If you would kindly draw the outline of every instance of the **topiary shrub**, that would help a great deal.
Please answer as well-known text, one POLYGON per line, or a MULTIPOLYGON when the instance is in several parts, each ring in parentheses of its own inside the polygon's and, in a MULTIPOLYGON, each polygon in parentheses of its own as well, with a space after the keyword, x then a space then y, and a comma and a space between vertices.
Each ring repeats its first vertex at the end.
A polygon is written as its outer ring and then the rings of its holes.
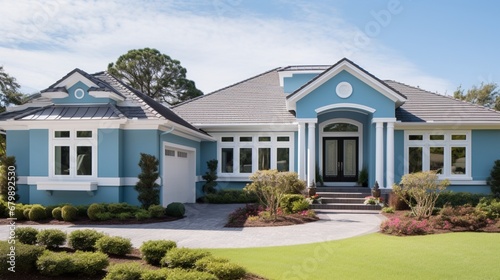
POLYGON ((15 234, 17 238, 20 242, 24 244, 35 245, 37 241, 37 238, 38 230, 34 228, 30 227, 17 227, 15 230, 15 234))
POLYGON ((89 219, 94 220, 100 220, 98 216, 98 214, 101 214, 107 211, 105 205, 97 203, 94 203, 90 205, 87 210, 87 215, 89 219))
POLYGON ((95 250, 96 241, 105 236, 104 234, 99 232, 95 230, 87 229, 82 230, 75 230, 69 234, 68 242, 69 246, 76 250, 87 251, 91 251, 95 250))
POLYGON ((196 261, 210 255, 209 252, 197 249, 181 248, 173 248, 168 251, 162 259, 160 263, 162 267, 176 268, 177 267, 188 269, 194 268, 196 261))
POLYGON ((64 221, 73 221, 77 218, 78 214, 78 209, 75 207, 71 205, 65 205, 61 210, 61 214, 64 221))
POLYGON ((135 189, 138 193, 138 199, 141 203, 143 209, 148 209, 150 205, 160 204, 159 203, 160 186, 155 182, 159 177, 158 169, 159 163, 158 159, 155 156, 143 153, 140 153, 140 160, 138 164, 141 168, 141 172, 138 176, 139 180, 136 185, 135 189))
POLYGON ((29 220, 33 221, 37 221, 42 220, 46 218, 46 214, 45 209, 43 206, 39 205, 34 205, 29 211, 29 220))
POLYGON ((165 211, 166 215, 174 217, 184 217, 185 212, 185 208, 183 204, 178 202, 173 202, 169 204, 168 204, 165 211))
POLYGON ((72 256, 66 252, 61 252, 57 253, 49 251, 45 251, 38 259, 36 263, 38 271, 43 275, 54 276, 59 276, 65 274, 69 274, 74 273, 77 271, 75 266, 72 260, 72 256))
POLYGON ((141 254, 143 259, 149 264, 157 266, 160 265, 161 260, 169 250, 177 247, 176 242, 168 240, 153 240, 144 242, 140 248, 141 254))
MULTIPOLYGON (((13 275, 12 271, 7 270, 13 265, 15 265, 15 272, 26 272, 28 273, 36 270, 36 262, 40 255, 43 253, 44 249, 43 247, 34 245, 29 245, 20 243, 16 243, 14 252, 11 250, 12 244, 9 244, 8 241, 0 241, 0 275, 8 274, 13 275), (11 258, 15 253, 15 261, 11 258), (10 263, 10 261, 14 261, 16 263, 10 263)), ((0 277, 2 279, 4 277, 0 277)))
POLYGON ((111 255, 123 256, 130 253, 132 250, 132 244, 130 240, 122 237, 113 236, 115 237, 108 236, 104 236, 97 240, 95 245, 96 249, 106 254, 111 255))
POLYGON ((147 270, 136 262, 126 262, 124 263, 120 263, 113 265, 108 268, 108 272, 103 280, 141 280, 141 275, 147 270))
POLYGON ((487 183, 490 187, 492 193, 494 197, 500 198, 500 160, 496 160, 493 167, 490 172, 490 176, 487 179, 487 183))
POLYGON ((62 209, 61 207, 57 207, 52 210, 52 217, 55 219, 60 220, 64 219, 62 217, 62 209))
POLYGON ((57 229, 44 229, 46 230, 41 230, 37 235, 37 244, 45 246, 50 249, 56 248, 64 244, 66 241, 67 236, 65 235, 67 234, 62 231, 57 229))
POLYGON ((211 160, 207 161, 207 171, 202 177, 205 181, 204 185, 202 187, 204 194, 212 194, 216 192, 217 181, 216 181, 218 177, 217 174, 217 168, 218 162, 215 158, 211 160))
POLYGON ((144 209, 141 209, 135 213, 135 218, 140 221, 143 220, 149 219, 151 217, 149 212, 148 211, 144 209))
POLYGON ((160 205, 151 205, 148 209, 148 211, 150 215, 150 217, 155 218, 161 218, 165 216, 165 208, 164 208, 160 205))

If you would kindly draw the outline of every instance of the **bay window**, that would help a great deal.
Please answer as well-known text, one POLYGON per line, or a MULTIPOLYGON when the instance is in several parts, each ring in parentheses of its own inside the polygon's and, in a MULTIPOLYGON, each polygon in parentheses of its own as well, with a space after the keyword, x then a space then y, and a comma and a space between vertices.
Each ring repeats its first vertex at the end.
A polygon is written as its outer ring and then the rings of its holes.
POLYGON ((441 131, 437 132, 415 131, 405 131, 405 173, 411 173, 430 170, 434 171, 438 174, 440 178, 462 179, 466 180, 471 179, 471 173, 470 169, 471 163, 471 135, 470 131, 441 131))

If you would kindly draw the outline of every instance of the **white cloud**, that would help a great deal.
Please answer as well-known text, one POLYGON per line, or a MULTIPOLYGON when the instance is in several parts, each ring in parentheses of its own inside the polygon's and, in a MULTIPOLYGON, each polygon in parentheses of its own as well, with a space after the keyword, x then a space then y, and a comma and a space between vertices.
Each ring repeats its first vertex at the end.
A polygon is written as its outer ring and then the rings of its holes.
POLYGON ((44 89, 75 67, 90 72, 104 71, 108 63, 116 60, 120 55, 133 48, 153 47, 179 60, 188 71, 188 77, 196 82, 198 87, 205 92, 209 92, 270 69, 293 64, 332 64, 346 55, 367 70, 383 79, 397 80, 431 90, 443 92, 451 87, 449 82, 423 73, 407 59, 386 48, 374 38, 361 44, 356 40, 360 30, 339 18, 334 9, 303 4, 296 4, 297 13, 288 18, 272 18, 246 13, 237 6, 238 1, 217 1, 203 7, 192 3, 185 9, 177 2, 95 1, 57 1, 50 5, 40 4, 36 1, 18 1, 4 3, 0 15, 0 34, 5 34, 5 39, 0 44, 0 64, 26 88, 44 89))

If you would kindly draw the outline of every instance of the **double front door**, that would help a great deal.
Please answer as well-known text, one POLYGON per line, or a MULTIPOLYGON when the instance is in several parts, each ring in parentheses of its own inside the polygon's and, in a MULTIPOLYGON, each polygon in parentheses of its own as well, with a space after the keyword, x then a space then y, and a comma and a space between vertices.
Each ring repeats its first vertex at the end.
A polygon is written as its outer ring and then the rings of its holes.
POLYGON ((327 137, 323 139, 323 180, 326 182, 356 182, 358 178, 358 137, 327 137))

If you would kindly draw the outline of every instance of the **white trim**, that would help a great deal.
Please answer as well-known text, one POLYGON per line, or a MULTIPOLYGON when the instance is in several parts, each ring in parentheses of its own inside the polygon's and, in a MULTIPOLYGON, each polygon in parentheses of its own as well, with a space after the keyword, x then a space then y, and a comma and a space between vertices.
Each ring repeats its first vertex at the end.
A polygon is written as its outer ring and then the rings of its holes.
POLYGON ((433 129, 457 129, 472 130, 476 130, 480 129, 485 130, 491 129, 492 130, 496 130, 500 129, 500 123, 496 122, 497 123, 491 122, 487 123, 483 122, 473 122, 467 121, 465 122, 457 120, 456 122, 428 122, 424 123, 420 122, 406 122, 396 121, 395 126, 398 130, 407 129, 413 129, 424 130, 432 128, 433 129))
POLYGON ((36 186, 37 190, 58 191, 93 191, 97 190, 97 182, 85 182, 81 181, 77 182, 50 181, 45 181, 47 182, 39 182, 36 186))
POLYGON ((74 97, 77 99, 82 99, 85 95, 85 91, 81 88, 77 88, 74 92, 74 97))
MULTIPOLYGON (((99 177, 88 181, 95 182, 99 187, 104 186, 135 186, 139 180, 137 177, 99 177)), ((45 176, 19 176, 18 179, 19 179, 17 183, 19 184, 36 185, 40 183, 54 182, 53 178, 45 176)), ((84 180, 76 180, 72 181, 66 180, 57 180, 57 182, 65 183, 70 182, 88 182, 84 180)), ((161 185, 161 177, 156 182, 161 185)))
POLYGON ((337 96, 343 99, 347 98, 351 96, 353 92, 353 88, 351 84, 348 82, 343 81, 343 82, 338 83, 338 84, 336 87, 336 92, 337 96))
POLYGON ((363 144, 364 140, 363 135, 363 123, 356 121, 352 119, 342 118, 335 118, 326 120, 319 125, 319 148, 318 146, 319 154, 319 158, 318 160, 320 172, 321 175, 323 172, 324 163, 323 154, 323 138, 328 137, 358 137, 358 172, 362 170, 363 166, 363 144), (348 123, 354 125, 358 127, 358 132, 323 132, 324 127, 328 125, 334 123, 348 123))
POLYGON ((52 99, 65 98, 69 96, 70 95, 66 92, 60 91, 56 91, 52 92, 42 92, 41 95, 42 97, 52 99))
POLYGON ((363 105, 352 103, 335 103, 337 104, 332 104, 328 105, 315 109, 315 112, 319 114, 320 113, 331 110, 338 109, 343 109, 347 108, 356 109, 368 112, 369 113, 373 113, 377 110, 376 109, 363 105))
POLYGON ((396 122, 396 118, 372 118, 372 123, 376 123, 381 122, 387 123, 392 122, 392 123, 396 122))
POLYGON ((316 118, 297 118, 297 123, 317 123, 318 121, 318 119, 316 118))
POLYGON ((386 187, 391 189, 394 183, 394 163, 395 159, 394 152, 394 122, 387 122, 386 137, 386 187))
POLYGON ((330 69, 325 73, 309 84, 308 84, 300 90, 295 92, 295 94, 286 99, 287 110, 296 110, 296 102, 335 76, 339 73, 344 70, 359 79, 366 84, 382 94, 394 102, 398 105, 402 104, 407 100, 405 98, 373 77, 358 68, 348 61, 344 60, 339 63, 335 67, 330 69))
POLYGON ((6 112, 13 112, 18 111, 29 108, 39 108, 51 105, 54 103, 50 102, 42 102, 38 101, 36 102, 30 103, 26 103, 21 105, 15 106, 9 106, 5 108, 6 110, 6 112))
POLYGON ((113 92, 105 91, 92 90, 88 92, 90 93, 88 94, 96 98, 108 98, 117 101, 124 101, 125 99, 125 98, 113 92))
POLYGON ((409 174, 409 147, 422 147, 422 168, 424 171, 430 169, 430 162, 429 147, 444 147, 443 172, 439 175, 439 179, 448 179, 452 181, 472 181, 472 130, 441 130, 437 131, 419 130, 404 130, 404 174, 409 174), (459 174, 452 174, 450 169, 452 165, 451 158, 451 147, 466 147, 466 158, 465 165, 466 173, 461 175, 459 174), (451 135, 459 135, 461 134, 466 135, 466 140, 451 140, 451 135), (444 140, 430 140, 430 135, 444 135, 444 140), (422 135, 423 140, 409 140, 409 135, 422 135))
POLYGON ((297 164, 298 168, 298 173, 299 179, 304 180, 306 180, 306 127, 305 122, 299 122, 298 125, 298 160, 297 164))
POLYGON ((375 137, 376 139, 375 144, 376 148, 375 153, 375 178, 380 188, 384 188, 385 183, 384 180, 384 134, 383 136, 384 128, 384 123, 382 122, 376 122, 376 133, 375 137))
POLYGON ((61 81, 56 85, 53 87, 64 87, 69 88, 74 85, 78 82, 82 82, 83 83, 88 87, 99 87, 96 84, 84 76, 77 72, 75 72, 70 76, 61 81))
POLYGON ((271 169, 277 169, 277 148, 289 148, 289 162, 288 171, 294 171, 295 158, 294 145, 295 138, 293 132, 262 132, 213 133, 214 138, 217 139, 217 159, 219 163, 218 166, 217 171, 219 178, 230 178, 235 180, 243 178, 248 178, 250 175, 258 170, 258 148, 271 148, 271 169), (252 148, 252 170, 248 173, 240 173, 240 158, 239 149, 243 148, 252 148), (222 148, 233 148, 233 173, 222 172, 222 148), (239 141, 239 137, 252 137, 252 142, 243 142, 239 141), (270 137, 272 141, 266 142, 259 142, 258 137, 270 137), (222 142, 222 137, 233 137, 233 142, 222 142), (277 137, 283 137, 289 137, 289 141, 285 142, 277 141, 277 137))
POLYGON ((315 179, 315 174, 316 169, 315 167, 316 161, 315 157, 316 153, 316 149, 315 144, 316 140, 315 138, 316 132, 315 123, 311 122, 312 123, 308 123, 308 139, 307 158, 308 162, 307 167, 307 187, 312 186, 314 185, 315 179))

